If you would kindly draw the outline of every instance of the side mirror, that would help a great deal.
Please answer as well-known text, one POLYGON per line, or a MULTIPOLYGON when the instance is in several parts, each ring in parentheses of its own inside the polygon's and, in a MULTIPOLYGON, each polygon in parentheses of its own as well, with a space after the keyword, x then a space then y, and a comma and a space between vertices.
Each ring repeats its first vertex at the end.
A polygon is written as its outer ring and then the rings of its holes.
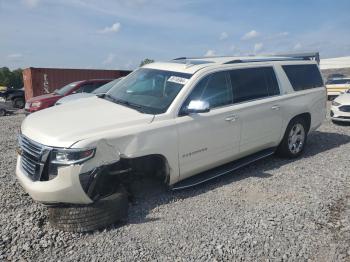
POLYGON ((196 100, 192 100, 189 104, 185 110, 185 112, 189 114, 192 113, 205 113, 210 111, 210 106, 208 102, 206 101, 196 100))

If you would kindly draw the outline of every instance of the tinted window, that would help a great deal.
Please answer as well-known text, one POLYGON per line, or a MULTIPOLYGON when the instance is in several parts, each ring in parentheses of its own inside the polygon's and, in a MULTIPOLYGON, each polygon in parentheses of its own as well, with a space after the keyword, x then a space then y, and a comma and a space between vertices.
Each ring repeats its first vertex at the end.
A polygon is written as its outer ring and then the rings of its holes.
POLYGON ((262 68, 257 68, 239 69, 230 71, 230 74, 233 91, 234 102, 240 102, 252 100, 270 96, 278 95, 280 93, 276 77, 274 71, 272 67, 260 67, 262 68))
POLYGON ((219 73, 214 73, 203 78, 195 87, 190 95, 183 106, 187 106, 192 100, 198 100, 207 101, 211 108, 219 107, 225 105, 232 104, 232 91, 229 85, 226 72, 217 72, 219 73))
POLYGON ((101 83, 92 83, 90 84, 84 85, 83 90, 83 92, 88 93, 90 93, 100 86, 101 86, 101 83))
POLYGON ((284 70, 294 90, 296 91, 309 89, 323 86, 323 81, 317 66, 315 65, 285 65, 281 67, 284 69, 284 70))
POLYGON ((61 95, 65 95, 72 91, 72 89, 73 89, 81 82, 77 81, 79 82, 74 82, 67 85, 59 89, 54 91, 55 94, 61 95))
POLYGON ((328 80, 327 83, 328 84, 348 84, 350 83, 350 79, 330 79, 332 80, 328 80))
POLYGON ((95 84, 93 83, 89 83, 81 85, 78 89, 73 92, 76 93, 80 93, 84 92, 89 93, 96 89, 97 88, 95 84))

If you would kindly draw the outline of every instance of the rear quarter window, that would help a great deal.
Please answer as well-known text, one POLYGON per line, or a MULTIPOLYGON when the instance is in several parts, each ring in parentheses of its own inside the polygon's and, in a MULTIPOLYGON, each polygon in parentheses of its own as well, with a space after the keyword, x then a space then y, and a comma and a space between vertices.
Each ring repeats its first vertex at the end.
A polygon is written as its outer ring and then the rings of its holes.
POLYGON ((297 91, 305 90, 320 87, 324 86, 323 85, 323 81, 319 70, 316 64, 310 64, 308 65, 283 65, 282 67, 286 74, 294 90, 297 91))

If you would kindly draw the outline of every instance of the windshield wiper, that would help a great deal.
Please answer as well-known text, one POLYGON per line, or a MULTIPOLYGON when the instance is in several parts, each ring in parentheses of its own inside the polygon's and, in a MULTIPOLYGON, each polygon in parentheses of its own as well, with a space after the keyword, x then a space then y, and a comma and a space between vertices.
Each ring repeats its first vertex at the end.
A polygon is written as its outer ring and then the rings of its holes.
POLYGON ((132 108, 140 112, 144 113, 143 110, 139 110, 141 109, 144 107, 142 106, 137 104, 131 103, 127 101, 119 99, 117 99, 109 95, 105 95, 104 97, 108 100, 118 104, 126 106, 130 108, 132 108))

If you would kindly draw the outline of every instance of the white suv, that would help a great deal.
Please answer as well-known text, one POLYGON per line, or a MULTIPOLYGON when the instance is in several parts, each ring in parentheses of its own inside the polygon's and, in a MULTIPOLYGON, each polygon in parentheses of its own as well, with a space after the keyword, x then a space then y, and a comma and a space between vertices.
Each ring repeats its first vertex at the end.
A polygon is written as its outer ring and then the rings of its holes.
POLYGON ((127 190, 130 183, 144 176, 155 176, 174 189, 186 188, 226 173, 276 152, 287 157, 297 157, 303 152, 308 133, 319 127, 326 116, 326 90, 317 63, 304 57, 268 57, 230 57, 180 58, 164 63, 156 62, 138 69, 121 81, 104 96, 88 98, 57 107, 53 107, 28 116, 23 122, 19 139, 19 153, 16 172, 19 181, 34 200, 50 205, 50 221, 57 227, 65 230, 82 231, 91 230, 114 222, 127 214, 127 190))

